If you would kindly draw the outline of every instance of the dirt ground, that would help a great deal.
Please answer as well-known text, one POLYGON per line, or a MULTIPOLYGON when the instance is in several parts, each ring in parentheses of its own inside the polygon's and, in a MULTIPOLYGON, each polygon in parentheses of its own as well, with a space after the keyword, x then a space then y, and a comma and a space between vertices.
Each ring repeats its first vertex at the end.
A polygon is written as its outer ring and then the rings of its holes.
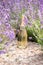
POLYGON ((41 46, 36 43, 35 45, 35 42, 28 42, 28 44, 27 48, 23 49, 21 49, 17 48, 17 45, 15 41, 9 42, 11 44, 8 45, 7 43, 5 46, 6 53, 2 54, 0 54, 0 65, 43 65, 43 51, 41 51, 40 47, 41 46))

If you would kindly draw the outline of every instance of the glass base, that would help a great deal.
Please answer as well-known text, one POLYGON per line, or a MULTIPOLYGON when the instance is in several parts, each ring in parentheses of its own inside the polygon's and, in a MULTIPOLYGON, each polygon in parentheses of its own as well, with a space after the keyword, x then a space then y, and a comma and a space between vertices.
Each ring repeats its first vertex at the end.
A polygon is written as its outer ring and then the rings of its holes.
POLYGON ((18 42, 18 43, 17 47, 22 49, 27 48, 27 42, 18 42))

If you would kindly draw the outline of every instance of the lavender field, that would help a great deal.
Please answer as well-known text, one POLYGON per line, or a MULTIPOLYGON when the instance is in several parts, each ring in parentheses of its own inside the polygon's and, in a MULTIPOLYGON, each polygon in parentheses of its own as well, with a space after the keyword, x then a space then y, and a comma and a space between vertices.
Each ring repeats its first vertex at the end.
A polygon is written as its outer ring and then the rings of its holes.
POLYGON ((43 65, 43 0, 0 0, 0 65, 43 65))

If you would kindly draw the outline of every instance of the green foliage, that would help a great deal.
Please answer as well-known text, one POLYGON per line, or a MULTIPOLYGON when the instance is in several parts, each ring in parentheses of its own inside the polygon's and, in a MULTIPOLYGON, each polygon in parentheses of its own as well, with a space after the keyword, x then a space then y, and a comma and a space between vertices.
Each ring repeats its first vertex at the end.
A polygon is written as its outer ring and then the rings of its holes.
POLYGON ((32 37, 32 40, 40 44, 41 45, 43 45, 43 29, 40 28, 40 20, 35 20, 32 24, 32 25, 31 29, 28 25, 26 28, 28 36, 28 37, 32 37))
POLYGON ((33 23, 33 28, 32 26, 33 30, 33 33, 36 38, 37 38, 37 42, 42 45, 43 45, 43 29, 40 28, 40 22, 41 21, 37 20, 33 23))
POLYGON ((39 44, 43 45, 43 29, 40 29, 40 33, 37 41, 39 42, 37 43, 41 43, 39 44))
POLYGON ((37 42, 37 40, 35 36, 33 34, 32 28, 31 28, 27 26, 26 28, 27 32, 27 38, 28 40, 36 42, 37 42), (32 37, 32 39, 30 40, 29 37, 32 37))

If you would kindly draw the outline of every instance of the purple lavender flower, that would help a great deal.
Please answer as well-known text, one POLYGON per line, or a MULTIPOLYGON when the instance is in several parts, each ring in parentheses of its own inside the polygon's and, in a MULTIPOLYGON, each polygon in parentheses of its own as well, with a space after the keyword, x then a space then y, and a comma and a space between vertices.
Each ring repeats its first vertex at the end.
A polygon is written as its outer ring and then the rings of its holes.
POLYGON ((39 22, 42 24, 43 24, 43 21, 39 22))
POLYGON ((28 24, 28 20, 27 17, 24 17, 24 21, 26 25, 28 24))
POLYGON ((4 34, 8 36, 9 36, 9 31, 4 31, 4 34))
POLYGON ((43 0, 39 0, 41 5, 42 3, 43 5, 43 0))
POLYGON ((21 2, 19 1, 21 0, 16 0, 17 3, 21 2))
POLYGON ((2 24, 1 20, 0 22, 0 26, 2 24))
POLYGON ((28 2, 31 2, 33 0, 28 0, 28 2))
POLYGON ((4 50, 0 50, 0 54, 5 54, 7 52, 4 50))
POLYGON ((7 29, 11 28, 10 24, 7 22, 6 24, 5 22, 6 28, 9 28, 7 29))
POLYGON ((0 37, 0 41, 1 43, 3 39, 0 37))
POLYGON ((14 31, 10 31, 10 33, 9 37, 11 40, 15 39, 15 35, 14 31))
POLYGON ((7 29, 4 33, 8 38, 9 36, 10 41, 11 40, 15 39, 15 35, 14 31, 10 30, 8 31, 7 29))
POLYGON ((22 22, 24 22, 25 26, 28 24, 28 20, 26 16, 24 15, 22 15, 22 22))

